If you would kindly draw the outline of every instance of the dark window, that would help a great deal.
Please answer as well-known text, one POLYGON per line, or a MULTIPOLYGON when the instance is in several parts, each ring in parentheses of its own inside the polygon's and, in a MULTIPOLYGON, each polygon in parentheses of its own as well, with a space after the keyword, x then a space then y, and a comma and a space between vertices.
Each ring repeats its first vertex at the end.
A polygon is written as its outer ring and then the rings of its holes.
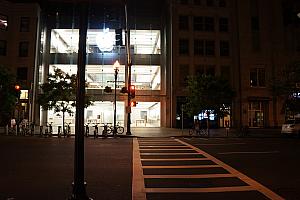
POLYGON ((183 5, 187 5, 188 4, 188 0, 179 0, 179 3, 183 5))
POLYGON ((27 57, 28 55, 29 42, 20 42, 19 45, 19 56, 22 57, 27 57))
POLYGON ((219 0, 219 7, 226 7, 226 0, 219 0))
POLYGON ((182 55, 188 55, 189 53, 189 40, 187 39, 180 39, 179 42, 179 54, 182 55))
POLYGON ((205 44, 205 54, 208 56, 214 56, 215 54, 215 42, 213 41, 206 41, 205 44))
POLYGON ((196 72, 195 70, 196 75, 201 75, 205 74, 205 66, 203 65, 197 65, 195 66, 196 72))
POLYGON ((205 17, 204 20, 205 27, 205 31, 214 31, 214 18, 212 17, 205 17))
POLYGON ((230 80, 231 77, 230 72, 231 74, 230 66, 229 66, 225 65, 227 66, 222 66, 220 67, 221 71, 221 77, 227 80, 230 80))
POLYGON ((259 31, 259 18, 257 16, 253 16, 252 18, 251 16, 251 30, 254 31, 259 31))
POLYGON ((0 40, 0 56, 6 56, 7 46, 7 41, 3 40, 0 40))
POLYGON ((229 56, 230 52, 229 46, 229 42, 227 41, 220 41, 220 56, 229 56))
POLYGON ((189 65, 187 64, 182 64, 180 65, 179 66, 179 75, 180 79, 179 82, 181 86, 187 86, 187 79, 189 75, 189 65))
POLYGON ((252 32, 252 47, 253 51, 259 51, 260 49, 260 32, 252 32))
POLYGON ((29 30, 30 18, 28 17, 21 17, 20 24, 20 32, 28 32, 29 30))
POLYGON ((26 67, 21 67, 17 68, 17 80, 27 80, 28 68, 26 67))
POLYGON ((204 22, 203 21, 203 17, 199 16, 195 17, 193 19, 193 27, 195 31, 203 31, 204 22))
POLYGON ((204 40, 196 40, 198 39, 194 40, 194 55, 202 55, 203 57, 204 53, 204 40))
POLYGON ((220 18, 219 19, 219 31, 222 32, 228 32, 228 18, 222 17, 220 18))
POLYGON ((194 5, 202 5, 202 0, 194 0, 194 5))
POLYGON ((250 86, 253 87, 265 87, 265 69, 263 68, 252 68, 250 71, 250 86))
POLYGON ((182 30, 188 30, 189 28, 189 17, 187 16, 179 16, 179 29, 182 30))
POLYGON ((206 0, 206 4, 209 8, 210 7, 214 6, 214 0, 206 0))
POLYGON ((209 65, 207 66, 206 67, 206 75, 216 76, 215 75, 215 66, 213 65, 209 65))
POLYGON ((299 52, 300 52, 300 38, 297 38, 299 39, 295 39, 297 40, 296 43, 296 51, 299 52))
POLYGON ((0 30, 7 30, 8 24, 8 17, 5 15, 0 14, 0 30))

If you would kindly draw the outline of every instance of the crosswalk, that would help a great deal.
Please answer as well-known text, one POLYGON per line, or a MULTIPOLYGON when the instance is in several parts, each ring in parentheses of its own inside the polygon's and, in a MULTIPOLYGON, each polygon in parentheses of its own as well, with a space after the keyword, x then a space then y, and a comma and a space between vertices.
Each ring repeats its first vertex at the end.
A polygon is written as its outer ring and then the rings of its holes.
POLYGON ((135 138, 133 141, 133 168, 132 191, 132 200, 180 199, 188 200, 189 199, 245 199, 253 199, 257 200, 261 199, 282 200, 283 198, 259 183, 205 152, 179 139, 169 138, 135 138))

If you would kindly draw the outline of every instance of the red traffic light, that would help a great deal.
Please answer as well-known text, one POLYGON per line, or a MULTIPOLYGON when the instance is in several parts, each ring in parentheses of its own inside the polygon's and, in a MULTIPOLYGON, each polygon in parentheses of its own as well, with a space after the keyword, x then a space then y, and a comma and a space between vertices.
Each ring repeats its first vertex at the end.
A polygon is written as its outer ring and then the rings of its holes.
POLYGON ((131 101, 130 103, 130 107, 136 107, 137 102, 135 101, 131 101))
POLYGON ((15 85, 15 90, 19 91, 21 89, 20 85, 15 85))
POLYGON ((135 96, 135 85, 130 85, 129 90, 130 98, 132 98, 132 100, 135 96))

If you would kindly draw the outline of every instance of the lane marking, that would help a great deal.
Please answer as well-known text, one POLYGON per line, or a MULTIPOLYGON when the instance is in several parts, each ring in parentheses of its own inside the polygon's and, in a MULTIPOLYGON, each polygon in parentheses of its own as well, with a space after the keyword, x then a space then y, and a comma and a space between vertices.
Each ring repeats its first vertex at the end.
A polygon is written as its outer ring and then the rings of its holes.
POLYGON ((200 168, 219 168, 222 166, 216 165, 178 165, 176 166, 142 166, 142 168, 147 169, 185 169, 200 168))
POLYGON ((213 146, 217 145, 215 146, 219 145, 221 146, 224 145, 242 145, 247 143, 227 143, 223 144, 217 143, 206 143, 208 144, 202 143, 198 143, 200 144, 192 144, 194 145, 209 146, 213 146))
POLYGON ((132 181, 132 199, 135 200, 146 200, 146 196, 144 184, 144 179, 143 175, 142 164, 140 158, 139 151, 139 147, 138 142, 136 138, 134 138, 133 141, 133 162, 132 181))
POLYGON ((232 174, 198 174, 194 175, 144 175, 144 178, 161 179, 159 178, 180 178, 178 179, 185 178, 191 178, 195 179, 200 178, 198 179, 205 178, 221 178, 236 177, 232 174))
POLYGON ((189 144, 179 139, 174 139, 177 141, 190 147, 201 154, 213 161, 215 163, 221 166, 225 169, 230 173, 233 174, 241 180, 248 184, 251 188, 255 188, 255 189, 263 194, 272 200, 284 200, 284 198, 283 198, 277 194, 261 184, 252 179, 235 169, 221 161, 214 157, 204 151, 200 150, 200 149, 189 144))
POLYGON ((140 153, 140 155, 197 155, 200 153, 194 152, 176 152, 164 153, 155 152, 151 153, 140 153))
POLYGON ((162 148, 166 147, 171 148, 176 148, 174 147, 179 148, 188 148, 186 146, 182 145, 168 146, 161 146, 163 145, 159 146, 154 146, 140 145, 140 149, 142 150, 143 148, 148 147, 162 148))
POLYGON ((182 149, 139 149, 142 151, 159 151, 157 150, 162 151, 193 151, 195 150, 188 148, 184 149, 180 148, 182 149))
POLYGON ((219 154, 225 155, 232 154, 268 154, 272 153, 270 154, 274 153, 278 153, 281 151, 264 151, 260 152, 226 152, 216 153, 219 154))
POLYGON ((188 160, 188 161, 203 160, 210 160, 207 158, 150 158, 148 159, 141 159, 141 161, 183 161, 188 160))
POLYGON ((149 193, 201 193, 218 192, 229 192, 248 191, 252 191, 256 189, 250 186, 234 186, 232 187, 218 187, 200 188, 145 188, 146 192, 149 193))

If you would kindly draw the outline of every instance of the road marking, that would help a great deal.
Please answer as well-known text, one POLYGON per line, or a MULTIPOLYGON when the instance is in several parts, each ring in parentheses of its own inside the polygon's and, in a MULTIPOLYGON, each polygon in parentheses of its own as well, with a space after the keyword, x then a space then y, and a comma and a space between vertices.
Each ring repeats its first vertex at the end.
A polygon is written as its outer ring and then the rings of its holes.
POLYGON ((219 154, 225 155, 232 154, 267 154, 274 153, 278 153, 281 151, 264 151, 260 152, 228 152, 216 153, 219 154))
POLYGON ((272 200, 284 200, 284 198, 283 198, 266 187, 252 179, 226 164, 214 157, 204 151, 200 150, 200 149, 189 144, 181 140, 177 139, 174 139, 177 141, 190 147, 201 154, 208 158, 225 169, 232 174, 233 174, 241 180, 248 184, 251 188, 256 188, 254 189, 260 192, 272 200))
POLYGON ((152 159, 148 158, 150 159, 141 159, 141 161, 188 161, 203 160, 210 160, 207 158, 150 158, 152 159))
POLYGON ((189 153, 183 152, 178 152, 164 153, 152 152, 154 153, 140 153, 140 155, 196 155, 200 154, 196 152, 187 152, 189 153))
POLYGON ((179 149, 139 149, 142 151, 193 151, 193 150, 189 148, 181 149, 183 148, 179 149))
POLYGON ((133 172, 132 183, 132 199, 135 200, 146 200, 146 194, 144 184, 144 179, 143 175, 142 164, 140 158, 139 151, 139 147, 138 143, 136 139, 134 139, 133 142, 133 169, 132 174, 133 172))
POLYGON ((199 178, 197 179, 206 178, 221 178, 236 177, 232 174, 197 174, 195 175, 144 175, 144 178, 161 179, 159 178, 196 178, 194 179, 199 178))
POLYGON ((144 145, 140 145, 140 148, 141 150, 146 147, 150 147, 161 148, 169 147, 167 148, 176 148, 174 147, 179 148, 188 148, 186 146, 182 145, 167 146, 157 146, 159 145, 155 146, 150 146, 144 145))
POLYGON ((247 143, 227 143, 223 144, 217 143, 206 143, 208 144, 202 143, 198 143, 200 144, 192 144, 194 145, 209 146, 213 146, 217 145, 215 146, 219 145, 221 146, 224 145, 242 145, 247 143))
POLYGON ((200 193, 217 192, 229 192, 248 191, 252 191, 256 189, 250 186, 234 186, 232 187, 218 187, 200 188, 147 188, 145 189, 147 193, 200 193))
POLYGON ((219 168, 222 166, 216 165, 177 165, 175 166, 142 166, 142 168, 147 169, 180 169, 185 168, 183 169, 199 168, 219 168))

